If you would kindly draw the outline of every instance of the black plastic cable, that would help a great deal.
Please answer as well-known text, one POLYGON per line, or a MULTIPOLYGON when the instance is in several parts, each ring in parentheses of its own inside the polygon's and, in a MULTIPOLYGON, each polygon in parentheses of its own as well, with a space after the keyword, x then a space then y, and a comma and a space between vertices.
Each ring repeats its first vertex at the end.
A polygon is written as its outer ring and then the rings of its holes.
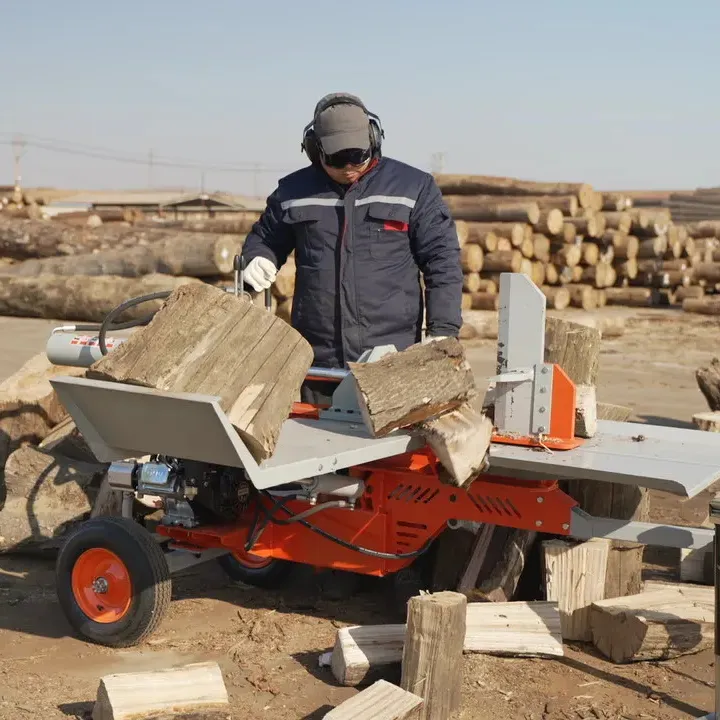
MULTIPOLYGON (((268 511, 262 503, 258 503, 269 522, 273 522, 280 525, 286 525, 294 522, 298 522, 305 527, 329 540, 346 548, 363 554, 382 559, 394 560, 409 559, 418 557, 427 551, 434 540, 430 538, 422 547, 415 551, 407 553, 385 553, 360 546, 349 542, 337 537, 326 531, 313 525, 302 519, 298 519, 294 520, 295 516, 285 505, 280 497, 275 502, 275 506, 279 506, 292 518, 288 520, 282 520, 273 516, 272 513, 275 509, 268 511)), ((269 497, 268 493, 262 493, 264 494, 269 497)))
MULTIPOLYGON (((115 317, 130 308, 145 302, 158 299, 167 299, 170 295, 172 291, 161 291, 132 298, 122 303, 111 310, 105 317, 100 327, 99 334, 99 345, 102 355, 107 355, 108 351, 105 340, 106 335, 115 317)), ((142 318, 124 322, 112 327, 112 330, 127 329, 129 328, 148 324, 153 317, 155 313, 151 313, 142 318)))

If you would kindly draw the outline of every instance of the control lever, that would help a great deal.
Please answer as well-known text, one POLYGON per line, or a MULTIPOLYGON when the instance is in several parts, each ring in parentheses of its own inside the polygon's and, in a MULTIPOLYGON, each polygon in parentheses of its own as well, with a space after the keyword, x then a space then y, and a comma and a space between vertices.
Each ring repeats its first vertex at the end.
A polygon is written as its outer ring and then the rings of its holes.
POLYGON ((240 255, 235 254, 233 262, 234 278, 234 291, 236 298, 243 291, 244 285, 244 279, 245 259, 240 255))
MULTIPOLYGON (((234 293, 237 298, 241 293, 244 294, 244 272, 246 264, 245 258, 236 254, 233 261, 234 279, 234 293)), ((271 310, 272 304, 272 296, 271 287, 264 290, 264 301, 266 310, 271 310)))

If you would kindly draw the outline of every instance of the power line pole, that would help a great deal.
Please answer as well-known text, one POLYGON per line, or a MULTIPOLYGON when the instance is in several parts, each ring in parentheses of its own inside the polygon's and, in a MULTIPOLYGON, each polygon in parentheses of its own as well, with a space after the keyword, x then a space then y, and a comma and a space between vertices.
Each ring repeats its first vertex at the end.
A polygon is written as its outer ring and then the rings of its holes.
POLYGON ((148 187, 152 187, 153 183, 153 152, 152 147, 149 151, 148 160, 148 187))
POLYGON ((15 187, 20 187, 21 183, 21 160, 26 151, 26 142, 20 134, 16 134, 13 139, 12 144, 14 159, 14 183, 15 187))

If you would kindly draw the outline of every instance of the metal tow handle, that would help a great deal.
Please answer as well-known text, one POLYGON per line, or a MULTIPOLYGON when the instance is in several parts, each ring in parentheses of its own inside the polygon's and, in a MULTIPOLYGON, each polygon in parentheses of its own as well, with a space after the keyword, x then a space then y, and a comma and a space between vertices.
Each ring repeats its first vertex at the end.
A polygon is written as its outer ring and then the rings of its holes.
MULTIPOLYGON (((244 294, 244 272, 246 263, 245 258, 240 255, 235 255, 233 263, 234 277, 234 291, 236 298, 242 293, 244 294)), ((264 300, 266 310, 271 310, 272 304, 272 296, 271 287, 264 290, 264 300)))

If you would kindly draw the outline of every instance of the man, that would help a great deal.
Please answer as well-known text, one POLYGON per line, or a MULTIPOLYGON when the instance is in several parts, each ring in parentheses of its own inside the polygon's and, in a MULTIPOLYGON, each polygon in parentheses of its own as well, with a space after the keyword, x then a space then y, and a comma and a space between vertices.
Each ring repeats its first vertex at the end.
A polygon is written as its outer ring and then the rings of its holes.
MULTIPOLYGON (((458 239, 452 218, 432 175, 381 154, 383 132, 378 117, 369 113, 362 102, 353 95, 339 93, 326 96, 316 105, 313 122, 304 130, 303 146, 312 164, 283 178, 268 199, 265 211, 246 238, 242 254, 246 261, 245 280, 257 293, 269 287, 290 253, 295 250, 296 280, 291 323, 313 346, 316 366, 343 368, 367 349, 392 343, 399 351, 422 340, 423 315, 426 307, 427 340, 458 335, 461 324, 462 273, 458 239)), ((329 403, 333 387, 316 381, 306 383, 302 393, 305 402, 329 403)))

